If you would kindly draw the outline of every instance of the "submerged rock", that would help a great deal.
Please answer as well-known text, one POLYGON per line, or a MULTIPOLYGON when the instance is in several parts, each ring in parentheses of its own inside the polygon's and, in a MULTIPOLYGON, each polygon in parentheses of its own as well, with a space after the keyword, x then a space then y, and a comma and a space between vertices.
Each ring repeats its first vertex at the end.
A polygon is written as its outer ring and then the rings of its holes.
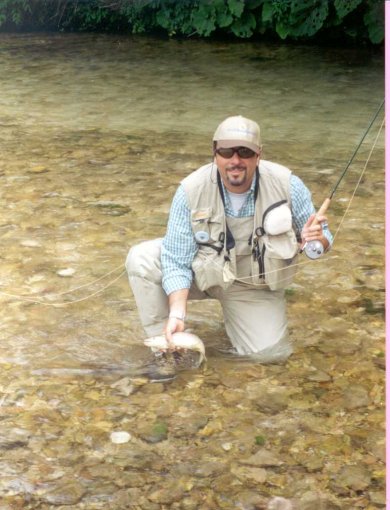
POLYGON ((86 493, 86 489, 82 485, 76 481, 70 481, 60 485, 61 481, 56 487, 54 484, 47 490, 39 494, 39 499, 44 502, 57 506, 64 505, 73 505, 78 503, 86 493))
POLYGON ((170 505, 175 502, 181 500, 186 490, 175 482, 174 484, 167 485, 166 487, 155 490, 150 494, 148 495, 148 499, 153 502, 158 503, 164 505, 170 505))
POLYGON ((261 484, 265 482, 267 478, 267 473, 265 469, 256 467, 238 466, 233 466, 231 469, 231 473, 237 477, 241 482, 247 482, 251 484, 261 484))
POLYGON ((363 466, 353 465, 348 465, 343 467, 339 473, 335 475, 333 480, 331 484, 332 487, 338 494, 347 495, 349 494, 350 490, 358 491, 362 491, 370 486, 371 480, 371 475, 369 471, 363 466))
POLYGON ((370 399, 367 390, 363 386, 359 385, 352 385, 348 387, 343 391, 343 403, 345 408, 349 410, 355 409, 368 406, 370 403, 370 399))
POLYGON ((168 436, 168 428, 166 424, 162 422, 157 422, 153 424, 148 424, 142 425, 138 431, 139 436, 148 443, 157 443, 166 440, 168 436))
POLYGON ((268 467, 275 466, 279 466, 283 464, 283 461, 271 452, 267 450, 263 449, 257 452, 253 455, 247 458, 239 460, 239 463, 254 466, 268 467))
POLYGON ((113 202, 114 201, 105 201, 104 200, 96 202, 90 204, 100 209, 103 214, 114 216, 121 216, 126 214, 130 212, 131 208, 128 206, 113 202))
POLYGON ((284 410, 288 407, 289 399, 291 392, 289 388, 282 386, 272 386, 263 381, 257 382, 258 381, 247 384, 246 389, 248 398, 254 401, 259 410, 266 413, 276 414, 284 410))
POLYGON ((270 500, 267 506, 267 510, 293 510, 293 505, 291 501, 283 497, 275 497, 270 500))
POLYGON ((226 469, 226 464, 217 460, 206 460, 199 462, 200 461, 188 462, 183 462, 175 467, 174 470, 175 474, 179 476, 189 476, 202 479, 203 478, 215 477, 223 473, 226 469))
POLYGON ((27 445, 29 441, 31 434, 28 430, 19 428, 14 428, 7 431, 3 429, 0 433, 0 450, 4 449, 5 450, 22 447, 27 445))
POLYGON ((49 171, 47 167, 43 165, 34 165, 36 166, 32 166, 28 171, 29 173, 33 173, 37 174, 44 173, 49 171))
POLYGON ((333 497, 332 499, 330 495, 319 492, 313 491, 308 491, 296 502, 294 510, 297 508, 297 510, 345 510, 342 506, 335 502, 333 497))

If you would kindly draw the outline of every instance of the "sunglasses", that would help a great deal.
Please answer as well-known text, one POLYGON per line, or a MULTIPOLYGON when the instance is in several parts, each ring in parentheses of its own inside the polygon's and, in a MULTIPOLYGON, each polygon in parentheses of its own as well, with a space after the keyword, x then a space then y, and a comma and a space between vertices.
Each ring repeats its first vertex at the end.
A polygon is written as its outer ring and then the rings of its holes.
POLYGON ((248 159, 253 157, 258 154, 252 150, 246 147, 235 147, 231 148, 218 148, 215 152, 220 156, 225 159, 231 159, 236 152, 240 158, 244 159, 248 159))

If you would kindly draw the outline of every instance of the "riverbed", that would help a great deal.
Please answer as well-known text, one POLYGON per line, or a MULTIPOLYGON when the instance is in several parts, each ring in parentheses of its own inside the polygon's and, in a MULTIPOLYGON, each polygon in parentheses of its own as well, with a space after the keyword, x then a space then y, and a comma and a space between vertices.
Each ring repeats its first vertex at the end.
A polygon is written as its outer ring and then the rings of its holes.
POLYGON ((207 367, 181 371, 171 383, 151 383, 142 371, 151 354, 143 344, 144 335, 123 267, 129 247, 143 240, 163 236, 173 194, 182 177, 211 160, 211 141, 216 125, 229 115, 242 114, 261 123, 264 158, 287 166, 310 187, 316 207, 329 195, 383 98, 383 56, 378 52, 360 49, 220 41, 176 40, 108 35, 36 34, 1 34, 0 41, 1 216, 0 326, 1 508, 139 509, 144 510, 175 509, 373 509, 384 508, 384 140, 380 113, 334 197, 327 215, 335 240, 331 252, 315 262, 302 256, 295 282, 288 290, 290 333, 295 352, 284 365, 263 365, 222 355, 217 349, 228 346, 217 302, 190 303, 188 326, 205 341, 207 367))

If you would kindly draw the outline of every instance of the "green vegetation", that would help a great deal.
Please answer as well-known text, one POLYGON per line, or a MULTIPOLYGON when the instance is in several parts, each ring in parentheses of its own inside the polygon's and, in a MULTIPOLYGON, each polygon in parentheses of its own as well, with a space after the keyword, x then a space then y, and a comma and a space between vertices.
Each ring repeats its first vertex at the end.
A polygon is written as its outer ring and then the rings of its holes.
POLYGON ((255 444, 259 446, 263 446, 266 442, 266 438, 265 437, 261 435, 257 435, 256 437, 255 435, 255 444))
POLYGON ((382 44, 384 37, 384 0, 167 0, 0 0, 0 30, 7 31, 24 30, 95 31, 116 31, 134 33, 162 33, 170 36, 189 37, 230 36, 238 38, 272 38, 305 42, 311 40, 327 42, 331 41, 378 44, 382 44))

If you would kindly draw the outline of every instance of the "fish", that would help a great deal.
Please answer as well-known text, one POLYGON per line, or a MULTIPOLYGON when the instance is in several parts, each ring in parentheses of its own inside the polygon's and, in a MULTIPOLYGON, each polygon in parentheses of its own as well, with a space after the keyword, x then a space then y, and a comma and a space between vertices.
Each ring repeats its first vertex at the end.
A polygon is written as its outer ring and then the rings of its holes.
MULTIPOLYGON (((173 350, 187 349, 196 351, 200 353, 199 366, 206 361, 205 348, 203 341, 196 335, 192 333, 184 331, 185 332, 177 332, 172 334, 172 343, 174 348, 173 350)), ((153 352, 160 351, 165 351, 172 348, 170 347, 166 338, 164 335, 149 337, 148 339, 144 340, 144 344, 152 349, 153 352)))

